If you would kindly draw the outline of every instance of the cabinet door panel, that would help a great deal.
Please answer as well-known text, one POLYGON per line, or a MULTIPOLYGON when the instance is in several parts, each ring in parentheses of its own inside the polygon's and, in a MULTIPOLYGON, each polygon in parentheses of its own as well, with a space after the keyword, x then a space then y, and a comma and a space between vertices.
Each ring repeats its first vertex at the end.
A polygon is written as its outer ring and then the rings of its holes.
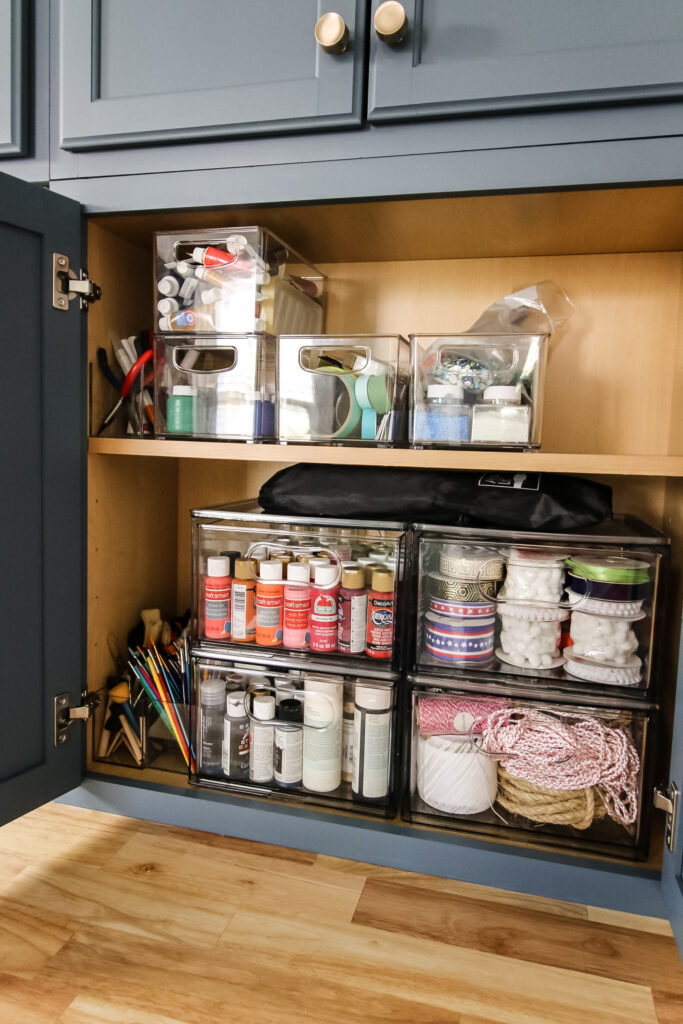
POLYGON ((287 4, 261 0, 195 0, 190 5, 184 0, 63 0, 56 8, 59 18, 60 146, 67 151, 215 138, 360 124, 363 83, 365 0, 341 0, 335 5, 350 30, 350 46, 342 56, 323 52, 313 38, 316 21, 326 8, 321 0, 288 0, 287 4))
MULTIPOLYGON (((677 97, 683 95, 683 6, 679 0, 601 0, 600 4, 591 0, 514 0, 405 0, 410 31, 402 44, 391 48, 371 32, 368 118, 377 121, 485 112, 516 111, 677 97)), ((380 2, 373 0, 373 12, 380 2)))
POLYGON ((28 15, 27 0, 0 0, 0 158, 23 156, 27 152, 28 56, 28 15))
POLYGON ((52 251, 68 254, 75 267, 80 266, 80 205, 33 185, 0 174, 0 246, 7 255, 3 304, 3 372, 0 376, 0 478, 3 487, 0 508, 0 620, 3 625, 2 656, 0 660, 0 824, 80 784, 82 745, 81 726, 72 726, 73 734, 64 746, 56 749, 53 740, 53 704, 56 694, 67 692, 77 705, 83 683, 83 576, 85 393, 80 311, 72 308, 62 312, 52 308, 52 251))

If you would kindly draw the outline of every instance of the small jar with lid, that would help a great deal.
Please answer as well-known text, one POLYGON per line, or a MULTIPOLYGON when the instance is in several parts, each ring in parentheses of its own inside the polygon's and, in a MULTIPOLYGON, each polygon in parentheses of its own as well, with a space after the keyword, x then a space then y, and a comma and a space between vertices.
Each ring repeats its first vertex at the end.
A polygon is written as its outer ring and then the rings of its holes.
POLYGON ((489 444, 493 445, 528 444, 530 438, 532 405, 523 402, 523 394, 521 384, 512 386, 489 386, 484 390, 482 402, 474 407, 472 420, 471 439, 473 443, 489 444))
POLYGON ((174 385, 168 398, 167 403, 166 427, 168 433, 179 434, 193 434, 195 403, 197 392, 196 388, 184 385, 174 385))
POLYGON ((424 408, 415 410, 412 441, 417 442, 428 442, 454 444, 470 441, 472 407, 464 402, 464 390, 461 384, 441 383, 428 384, 424 408))

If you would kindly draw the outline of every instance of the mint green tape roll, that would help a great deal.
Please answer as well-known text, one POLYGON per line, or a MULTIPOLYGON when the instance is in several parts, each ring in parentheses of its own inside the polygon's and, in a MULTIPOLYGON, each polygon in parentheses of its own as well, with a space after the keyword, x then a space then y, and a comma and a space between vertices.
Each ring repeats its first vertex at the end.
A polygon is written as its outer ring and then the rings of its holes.
POLYGON ((387 386, 387 375, 381 374, 368 377, 367 391, 370 402, 375 411, 379 414, 385 414, 391 411, 392 407, 392 403, 387 386))

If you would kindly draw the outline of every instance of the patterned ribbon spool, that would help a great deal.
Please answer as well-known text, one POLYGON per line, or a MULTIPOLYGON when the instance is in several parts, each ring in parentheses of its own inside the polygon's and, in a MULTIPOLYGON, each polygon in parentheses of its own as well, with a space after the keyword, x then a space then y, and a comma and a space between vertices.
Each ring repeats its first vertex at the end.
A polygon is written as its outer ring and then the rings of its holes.
POLYGON ((429 610, 439 616, 462 618, 480 618, 483 616, 489 616, 494 614, 496 610, 496 603, 473 603, 455 602, 437 599, 432 597, 429 603, 429 610))
POLYGON ((504 561, 497 552, 481 548, 472 550, 450 545, 446 545, 440 552, 439 561, 440 573, 445 576, 463 580, 480 581, 501 581, 504 573, 504 561))
POLYGON ((430 655, 441 660, 457 663, 468 663, 486 660, 491 657, 493 650, 495 620, 493 616, 477 620, 459 619, 443 619, 430 613, 425 616, 425 646, 430 655))
POLYGON ((558 711, 551 715, 533 709, 507 708, 493 713, 488 719, 482 738, 482 749, 496 755, 501 765, 513 777, 524 780, 541 789, 557 791, 574 791, 596 787, 610 817, 624 825, 632 825, 638 817, 638 782, 640 759, 628 731, 605 726, 599 719, 558 711))
POLYGON ((497 587, 497 582, 493 580, 474 581, 451 578, 435 572, 430 572, 428 576, 428 591, 430 596, 439 600, 470 603, 489 602, 496 597, 497 587))

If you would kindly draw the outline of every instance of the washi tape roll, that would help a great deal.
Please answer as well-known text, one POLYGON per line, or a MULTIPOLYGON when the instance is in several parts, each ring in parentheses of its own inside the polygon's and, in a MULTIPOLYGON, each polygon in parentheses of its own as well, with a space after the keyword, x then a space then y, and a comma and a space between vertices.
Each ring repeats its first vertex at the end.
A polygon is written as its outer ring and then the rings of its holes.
POLYGON ((481 548, 471 548, 455 545, 446 545, 440 550, 439 561, 440 573, 444 576, 467 580, 475 580, 495 581, 502 580, 504 572, 504 561, 497 551, 481 548))
POLYGON ((493 602, 476 602, 470 603, 449 601, 435 598, 431 598, 429 604, 429 610, 439 616, 465 618, 480 618, 483 616, 489 616, 495 613, 497 605, 493 602))
POLYGON ((496 598, 497 582, 493 580, 484 580, 478 581, 458 579, 446 576, 440 573, 430 572, 428 576, 428 590, 431 597, 455 602, 476 603, 483 600, 496 598))
POLYGON ((363 408, 361 420, 361 440, 375 440, 377 429, 377 415, 374 409, 370 408, 363 408))
POLYGON ((311 431, 313 437, 323 440, 343 439, 351 436, 358 427, 361 420, 362 409, 356 398, 356 378, 350 374, 341 372, 336 367, 319 367, 314 375, 318 382, 314 389, 314 404, 322 416, 328 416, 332 410, 332 430, 316 429, 314 413, 311 417, 311 431), (322 381, 326 382, 323 386, 322 381))
POLYGON ((425 646, 430 655, 451 664, 471 664, 488 660, 493 652, 495 616, 490 616, 476 620, 443 618, 428 612, 425 617, 425 646))

